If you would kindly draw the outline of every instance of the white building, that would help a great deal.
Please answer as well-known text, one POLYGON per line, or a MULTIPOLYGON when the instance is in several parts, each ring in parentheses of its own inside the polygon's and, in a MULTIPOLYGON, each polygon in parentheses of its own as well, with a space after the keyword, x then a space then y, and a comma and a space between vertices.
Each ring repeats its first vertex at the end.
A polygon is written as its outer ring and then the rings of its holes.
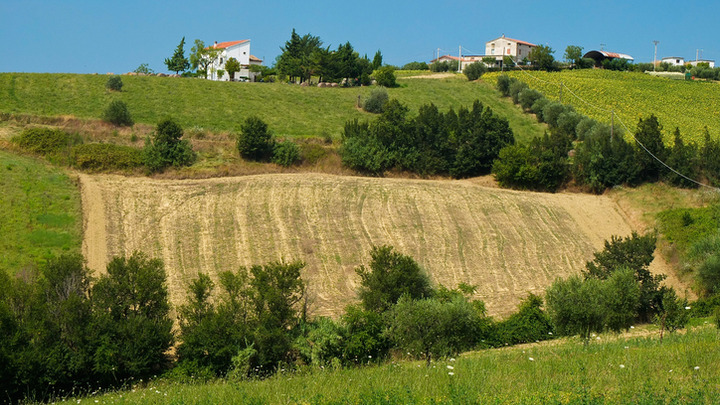
POLYGON ((235 80, 249 80, 254 81, 256 74, 249 71, 249 65, 262 65, 262 60, 250 54, 250 39, 246 40, 222 42, 221 43, 215 42, 213 48, 221 50, 218 57, 208 69, 208 78, 212 80, 229 81, 230 77, 225 68, 225 64, 229 58, 235 58, 241 64, 241 70, 235 74, 235 80), (223 75, 218 77, 217 70, 224 70, 223 75))
POLYGON ((681 66, 685 65, 685 61, 683 57, 676 57, 672 56, 674 57, 665 57, 661 59, 661 63, 667 63, 673 66, 681 66))
POLYGON ((715 67, 715 62, 714 60, 710 60, 698 59, 700 60, 689 61, 688 63, 693 66, 697 66, 700 63, 705 63, 709 64, 710 69, 715 67))
POLYGON ((502 61, 503 56, 509 56, 517 63, 528 57, 528 56, 533 48, 537 47, 537 45, 524 41, 508 38, 503 34, 502 36, 493 40, 486 42, 485 55, 495 57, 498 62, 502 61))

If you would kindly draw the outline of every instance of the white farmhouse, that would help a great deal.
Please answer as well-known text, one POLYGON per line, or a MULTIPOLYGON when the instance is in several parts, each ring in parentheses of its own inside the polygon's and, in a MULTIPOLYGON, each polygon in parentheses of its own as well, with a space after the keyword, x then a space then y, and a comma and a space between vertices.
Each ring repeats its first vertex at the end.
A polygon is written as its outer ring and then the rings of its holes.
POLYGON ((486 46, 485 55, 495 57, 498 62, 502 60, 503 56, 509 56, 517 63, 528 57, 528 56, 533 48, 537 47, 537 45, 524 41, 508 38, 503 34, 502 36, 493 40, 486 42, 486 46))
POLYGON ((683 57, 666 57, 662 58, 661 63, 667 63, 671 65, 672 66, 681 66, 685 65, 685 61, 683 57))
POLYGON ((217 41, 214 43, 213 48, 221 50, 218 57, 208 69, 208 78, 212 80, 223 81, 229 81, 230 78, 225 68, 225 64, 230 57, 238 60, 241 66, 241 70, 235 74, 235 80, 241 80, 246 77, 249 80, 254 81, 256 74, 249 71, 249 65, 260 65, 262 61, 250 53, 250 39, 245 40, 231 41, 218 43, 217 41), (224 71, 222 76, 218 76, 218 70, 224 71))

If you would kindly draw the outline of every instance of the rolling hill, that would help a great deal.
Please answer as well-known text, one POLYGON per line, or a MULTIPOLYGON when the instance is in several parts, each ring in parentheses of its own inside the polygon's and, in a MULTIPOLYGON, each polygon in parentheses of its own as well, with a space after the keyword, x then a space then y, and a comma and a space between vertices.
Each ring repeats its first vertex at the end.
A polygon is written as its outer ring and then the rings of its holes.
POLYGON ((577 194, 550 194, 521 192, 483 187, 473 180, 443 181, 346 177, 309 173, 301 174, 274 174, 199 180, 158 180, 105 175, 80 175, 86 226, 83 252, 91 269, 101 272, 110 257, 139 250, 165 261, 172 302, 184 302, 186 283, 201 271, 215 278, 220 271, 280 260, 302 260, 308 263, 302 276, 309 286, 313 315, 339 315, 347 304, 354 302, 357 279, 354 268, 369 261, 370 246, 388 244, 417 260, 434 281, 453 288, 461 282, 478 285, 477 297, 485 301, 491 314, 504 315, 514 311, 519 300, 530 292, 541 293, 555 278, 576 274, 611 235, 628 235, 632 229, 614 202, 608 197, 577 194))

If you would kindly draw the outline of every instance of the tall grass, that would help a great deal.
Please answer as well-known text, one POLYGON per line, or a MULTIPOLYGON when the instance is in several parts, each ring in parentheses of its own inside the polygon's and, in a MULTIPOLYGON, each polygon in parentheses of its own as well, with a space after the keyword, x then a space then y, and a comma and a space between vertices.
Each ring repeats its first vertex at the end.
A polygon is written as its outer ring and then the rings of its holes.
POLYGON ((0 213, 0 227, 2 235, 0 239, 0 271, 18 272, 27 266, 42 262, 50 256, 66 252, 71 253, 79 253, 81 244, 81 222, 80 197, 77 187, 65 173, 36 159, 14 155, 0 150, 0 213))
MULTIPOLYGON (((319 88, 277 83, 241 83, 219 82, 197 79, 123 76, 123 92, 110 92, 105 89, 106 75, 52 74, 0 73, 0 112, 46 116, 70 115, 87 119, 99 119, 112 100, 125 101, 135 122, 153 125, 166 116, 172 116, 185 128, 200 127, 217 132, 237 130, 240 123, 249 115, 256 115, 263 119, 277 135, 298 137, 319 136, 326 133, 334 137, 339 136, 346 121, 353 119, 372 119, 373 115, 356 108, 358 97, 363 100, 369 96, 372 87, 338 88, 319 88)), ((471 107, 473 100, 478 99, 501 115, 507 118, 518 139, 530 139, 543 133, 543 127, 510 103, 498 98, 497 92, 487 85, 469 82, 461 76, 442 79, 399 79, 399 87, 388 90, 390 96, 408 105, 413 113, 423 104, 433 103, 443 110, 462 106, 471 107)))
POLYGON ((720 357, 717 328, 705 326, 686 333, 671 335, 661 342, 654 338, 611 339, 604 335, 586 347, 577 339, 550 342, 550 344, 489 350, 467 354, 454 361, 449 359, 436 362, 429 368, 418 362, 398 362, 356 369, 318 370, 301 373, 281 373, 267 380, 243 382, 180 383, 165 381, 150 382, 147 386, 85 399, 88 404, 98 400, 111 403, 186 403, 311 404, 481 404, 652 403, 717 403, 720 399, 720 357))

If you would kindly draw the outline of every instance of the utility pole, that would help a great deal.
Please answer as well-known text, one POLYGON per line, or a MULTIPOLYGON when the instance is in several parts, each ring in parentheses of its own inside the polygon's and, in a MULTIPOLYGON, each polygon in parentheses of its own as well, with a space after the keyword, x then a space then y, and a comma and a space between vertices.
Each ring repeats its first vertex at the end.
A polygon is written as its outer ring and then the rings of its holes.
POLYGON ((462 47, 463 46, 459 45, 458 69, 458 73, 460 73, 462 69, 462 47))
POLYGON ((657 46, 659 43, 658 39, 653 41, 654 45, 654 56, 653 67, 653 71, 656 71, 656 67, 657 63, 656 64, 657 54, 657 46))
POLYGON ((559 98, 559 103, 563 104, 562 103, 562 97, 563 83, 564 82, 560 81, 560 85, 559 98))
POLYGON ((600 43, 601 51, 605 50, 604 49, 604 45, 605 46, 607 45, 603 43, 600 43))

